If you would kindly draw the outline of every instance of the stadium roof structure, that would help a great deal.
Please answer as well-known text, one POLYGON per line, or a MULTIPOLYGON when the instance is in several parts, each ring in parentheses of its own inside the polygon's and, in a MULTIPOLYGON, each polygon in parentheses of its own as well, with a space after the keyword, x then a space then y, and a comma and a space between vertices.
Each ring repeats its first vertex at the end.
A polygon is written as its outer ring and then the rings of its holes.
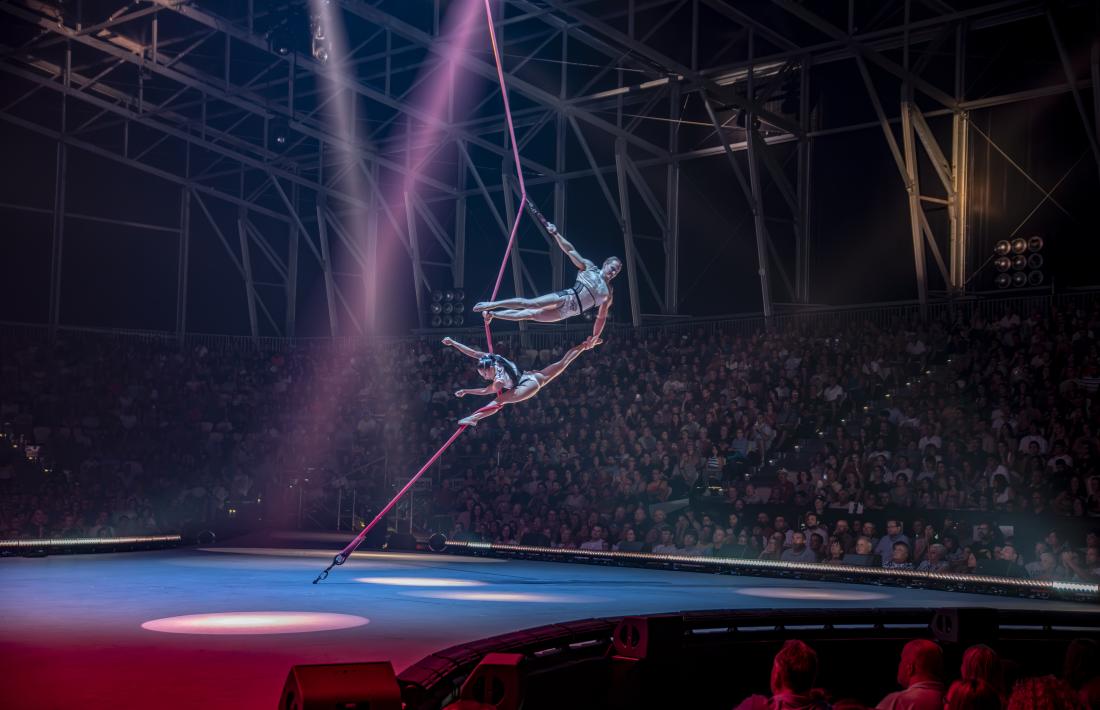
MULTIPOLYGON (((52 217, 49 321, 60 324, 65 226, 83 219, 178 234, 175 330, 187 331, 191 238, 198 221, 220 242, 244 286, 251 334, 295 335, 301 272, 307 261, 323 278, 329 330, 333 335, 372 332, 379 313, 378 249, 390 238, 405 261, 422 318, 432 291, 465 287, 468 211, 482 210, 504 237, 517 208, 514 172, 493 59, 484 36, 460 52, 446 17, 466 0, 318 0, 302 2, 239 0, 6 0, 1 3, 0 120, 55 143, 52 204, 34 207, 3 199, 3 208, 37 210, 52 217), (65 201, 71 152, 128 166, 176 187, 179 209, 167 224, 119 212, 110 216, 79 214, 65 201), (347 46, 337 55, 321 56, 311 39, 319 4, 343 27, 347 46), (421 94, 439 76, 449 76, 442 111, 426 107, 421 94)), ((647 312, 674 316, 680 309, 681 170, 692 161, 724 156, 727 183, 750 221, 762 312, 769 316, 778 303, 809 303, 814 259, 811 210, 814 141, 850 131, 886 145, 907 199, 910 237, 919 301, 928 301, 930 274, 950 292, 963 292, 977 266, 969 234, 972 143, 989 138, 968 120, 972 111, 1064 94, 1073 98, 1095 167, 1100 171, 1097 18, 1089 2, 890 0, 835 2, 700 0, 492 0, 526 183, 543 194, 551 220, 565 225, 567 200, 581 187, 595 195, 621 233, 631 319, 637 324, 647 312), (981 81, 1020 36, 1038 37, 1062 71, 1054 78, 995 68, 996 85, 981 81), (822 109, 835 87, 860 92, 866 112, 822 109)), ((554 289, 563 286, 562 254, 538 237, 511 257, 516 293, 538 293, 535 273, 548 273, 554 289)))

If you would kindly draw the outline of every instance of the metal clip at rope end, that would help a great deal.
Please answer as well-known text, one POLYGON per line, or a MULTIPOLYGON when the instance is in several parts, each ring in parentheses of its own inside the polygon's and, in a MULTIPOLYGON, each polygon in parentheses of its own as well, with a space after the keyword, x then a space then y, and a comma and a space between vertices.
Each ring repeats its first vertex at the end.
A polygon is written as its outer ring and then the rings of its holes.
POLYGON ((321 572, 313 582, 314 585, 328 578, 331 569, 335 566, 342 565, 347 559, 343 553, 335 555, 333 562, 321 572))

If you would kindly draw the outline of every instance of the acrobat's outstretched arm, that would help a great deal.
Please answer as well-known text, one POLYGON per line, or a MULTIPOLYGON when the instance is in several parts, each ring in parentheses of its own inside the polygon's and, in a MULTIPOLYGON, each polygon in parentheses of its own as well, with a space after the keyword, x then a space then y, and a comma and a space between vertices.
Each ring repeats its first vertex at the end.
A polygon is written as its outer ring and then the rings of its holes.
POLYGON ((606 324, 608 317, 609 310, 613 302, 613 295, 609 295, 608 299, 599 307, 595 320, 592 337, 597 345, 601 342, 600 336, 606 324))
POLYGON ((469 395, 497 395, 501 390, 501 386, 499 382, 495 381, 483 388, 464 389, 460 389, 455 392, 455 396, 460 398, 469 395))
POLYGON ((535 206, 532 201, 528 198, 526 202, 527 209, 532 215, 554 239, 557 244, 568 257, 575 267, 579 270, 585 270, 592 263, 582 257, 572 244, 558 231, 555 225, 547 220, 535 206))
POLYGON ((449 337, 442 338, 442 344, 445 346, 451 347, 470 358, 478 359, 487 354, 458 342, 449 337))

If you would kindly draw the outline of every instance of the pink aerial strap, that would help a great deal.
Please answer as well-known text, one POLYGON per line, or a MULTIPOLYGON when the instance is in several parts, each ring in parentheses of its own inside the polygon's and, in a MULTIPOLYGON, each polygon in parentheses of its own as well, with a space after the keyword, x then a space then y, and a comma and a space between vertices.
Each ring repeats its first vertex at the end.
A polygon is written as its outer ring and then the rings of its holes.
MULTIPOLYGON (((505 110, 505 114, 520 191, 520 207, 516 212, 516 216, 494 286, 490 300, 496 299, 516 236, 526 201, 526 190, 523 177, 501 60, 494 28, 490 0, 484 0, 490 38, 505 110)), ((333 566, 343 564, 370 532, 414 485, 419 479, 442 455, 468 426, 461 425, 392 499, 334 559, 332 563, 314 580, 314 584, 326 578, 333 566)), ((489 321, 485 321, 485 330, 488 353, 493 352, 489 321)), ((477 411, 493 407, 492 403, 477 411)))

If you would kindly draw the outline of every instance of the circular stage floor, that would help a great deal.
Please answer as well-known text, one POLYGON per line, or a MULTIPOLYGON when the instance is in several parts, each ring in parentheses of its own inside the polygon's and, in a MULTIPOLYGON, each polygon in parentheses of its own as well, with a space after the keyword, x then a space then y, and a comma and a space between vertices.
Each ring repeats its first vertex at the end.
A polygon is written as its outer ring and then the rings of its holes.
POLYGON ((289 668, 294 664, 390 660, 398 672, 431 652, 474 639, 566 620, 699 609, 988 606, 1100 611, 1088 605, 919 590, 668 571, 420 554, 359 553, 317 586, 310 583, 335 553, 327 545, 311 549, 224 546, 164 551, 0 560, 0 696, 10 708, 110 707, 115 708, 274 708, 289 668))

